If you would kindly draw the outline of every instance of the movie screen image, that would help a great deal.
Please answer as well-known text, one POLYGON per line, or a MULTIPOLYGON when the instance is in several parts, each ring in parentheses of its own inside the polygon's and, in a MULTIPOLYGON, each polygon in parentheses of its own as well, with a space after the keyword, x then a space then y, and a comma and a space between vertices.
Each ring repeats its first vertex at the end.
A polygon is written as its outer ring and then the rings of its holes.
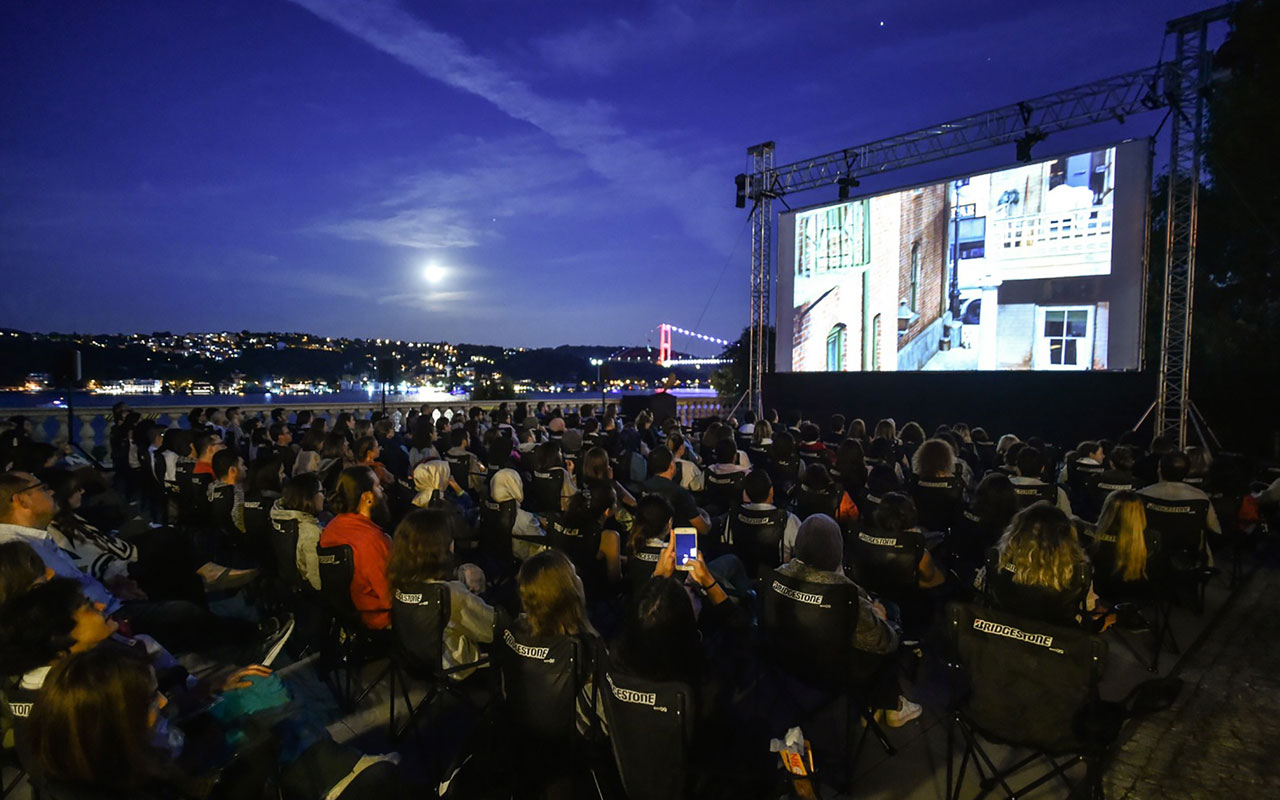
POLYGON ((779 215, 778 370, 783 371, 1055 370, 1119 370, 1139 368, 1149 155, 1146 141, 1126 143, 779 215))

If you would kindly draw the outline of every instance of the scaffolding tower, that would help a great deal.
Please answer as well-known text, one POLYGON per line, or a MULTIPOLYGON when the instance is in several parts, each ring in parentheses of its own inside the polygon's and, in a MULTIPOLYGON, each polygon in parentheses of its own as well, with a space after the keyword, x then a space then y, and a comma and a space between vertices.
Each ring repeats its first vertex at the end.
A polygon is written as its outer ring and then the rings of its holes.
POLYGON ((1049 134, 1113 120, 1123 122, 1133 115, 1167 108, 1172 119, 1160 367, 1155 431, 1172 436, 1185 447, 1189 383, 1188 366, 1195 258, 1198 193, 1201 172, 1206 95, 1211 78, 1211 52, 1207 46, 1209 25, 1230 17, 1236 3, 1229 3, 1167 22, 1166 35, 1175 38, 1175 53, 1171 61, 891 137, 775 168, 773 141, 748 148, 748 171, 735 179, 739 207, 751 202, 752 249, 748 384, 748 403, 758 412, 762 411, 761 387, 769 359, 768 336, 772 287, 772 201, 792 193, 836 184, 843 198, 864 178, 1004 145, 1015 144, 1020 160, 1030 160, 1031 148, 1049 134))

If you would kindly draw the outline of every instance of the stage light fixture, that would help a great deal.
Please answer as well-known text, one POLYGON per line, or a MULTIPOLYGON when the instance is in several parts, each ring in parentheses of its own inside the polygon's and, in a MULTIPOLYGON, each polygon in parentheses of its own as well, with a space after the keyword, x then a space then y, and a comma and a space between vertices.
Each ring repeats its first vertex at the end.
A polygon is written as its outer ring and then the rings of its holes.
POLYGON ((735 177, 736 196, 735 199, 735 207, 740 208, 744 208, 746 203, 746 196, 747 174, 740 174, 735 177))
POLYGON ((1047 135, 1038 130, 1031 130, 1015 141, 1016 147, 1016 160, 1021 163, 1029 163, 1032 159, 1032 149, 1034 145, 1045 140, 1047 135))
POLYGON ((843 177, 837 179, 838 193, 839 199, 844 200, 849 198, 851 189, 856 188, 860 186, 860 181, 856 178, 851 176, 843 177))

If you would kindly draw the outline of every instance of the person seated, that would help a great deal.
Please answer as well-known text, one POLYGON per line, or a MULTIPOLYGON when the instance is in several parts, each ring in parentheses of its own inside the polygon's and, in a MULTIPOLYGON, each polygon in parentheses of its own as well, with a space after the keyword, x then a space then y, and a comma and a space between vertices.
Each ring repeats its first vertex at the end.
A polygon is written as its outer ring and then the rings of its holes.
POLYGON ((1069 516, 1072 512, 1071 505, 1066 492, 1061 487, 1045 482, 1042 478, 1045 468, 1045 463, 1042 451, 1029 445, 1018 448, 1016 459, 1016 474, 1010 478, 1024 508, 1039 500, 1054 502, 1060 510, 1069 516))
POLYGON ((693 735, 688 759, 695 773, 706 775, 695 780, 715 781, 718 789, 726 774, 740 773, 750 749, 734 703, 733 690, 748 659, 751 625, 747 614, 729 599, 700 554, 688 573, 675 573, 675 549, 669 542, 652 577, 644 584, 623 615, 622 631, 611 647, 613 669, 651 681, 681 683, 689 688, 693 735))
MULTIPOLYGON (((993 605, 1004 610, 1048 623, 1069 626, 1084 622, 1096 611, 1101 619, 1104 609, 1099 608, 1093 586, 1092 566, 1080 545, 1073 525, 1065 512, 1045 501, 1039 501, 1017 512, 999 543, 985 578, 986 593, 993 605)), ((1091 627, 1098 627, 1093 619, 1088 619, 1091 627)))
MULTIPOLYGON (((454 555, 454 529, 457 517, 446 509, 417 509, 406 515, 394 532, 386 576, 396 599, 402 602, 424 584, 445 583, 450 597, 450 615, 444 631, 444 646, 441 668, 447 670, 477 661, 481 655, 480 645, 492 644, 497 618, 495 610, 472 590, 484 587, 484 576, 475 565, 456 565, 454 555)), ((450 675, 455 680, 463 680, 475 670, 461 670, 450 675)))
POLYGON ((343 469, 328 505, 335 516, 321 532, 320 547, 350 546, 353 554, 353 577, 350 586, 351 600, 366 627, 373 630, 386 629, 390 624, 391 591, 387 578, 386 569, 391 547, 391 540, 385 531, 390 519, 382 487, 371 469, 360 465, 343 469))
POLYGON ((947 531, 955 524, 965 506, 965 489, 967 484, 957 471, 958 463, 954 450, 948 442, 939 438, 930 438, 917 448, 912 458, 912 480, 910 484, 910 492, 918 507, 922 523, 928 531, 947 531))
POLYGON ((512 539, 511 545, 512 555, 519 560, 524 560, 540 550, 544 546, 528 540, 534 538, 544 538, 545 534, 537 517, 520 506, 524 499, 523 483, 518 471, 506 467, 494 473, 490 483, 489 494, 494 503, 515 502, 515 520, 511 531, 512 539))
POLYGON ((470 499, 454 479, 449 463, 442 460, 435 460, 419 464, 413 471, 414 488, 418 491, 412 500, 412 504, 420 508, 441 507, 447 504, 458 505, 460 510, 470 507, 470 499))
POLYGON ((773 432, 772 426, 768 421, 760 420, 754 424, 748 447, 748 456, 753 468, 768 468, 773 432))
POLYGON ((314 473, 302 473, 288 479, 284 486, 281 496, 270 509, 270 519, 276 532, 281 532, 285 524, 290 524, 297 537, 294 560, 296 570, 300 578, 318 592, 321 588, 317 547, 320 541, 323 526, 319 518, 324 510, 325 500, 322 483, 314 473))
POLYGON ((694 455, 690 450, 684 435, 676 431, 667 436, 665 444, 672 453, 677 465, 677 481, 681 487, 692 493, 703 491, 705 487, 703 472, 693 460, 694 455))
POLYGON ((766 470, 754 470, 744 478, 742 488, 742 503, 736 511, 727 516, 722 541, 733 548, 747 563, 748 574, 753 576, 758 573, 760 567, 772 568, 791 559, 800 522, 796 515, 775 505, 773 484, 766 470), (771 539, 777 540, 779 546, 766 563, 757 563, 762 555, 749 552, 754 546, 771 539))
POLYGON ((400 438, 396 433, 394 422, 388 418, 379 419, 374 425, 373 433, 379 445, 381 460, 387 470, 397 479, 407 479, 410 471, 409 455, 400 438))
POLYGON ((716 443, 713 449, 713 462, 707 467, 707 471, 722 476, 738 473, 744 473, 750 471, 750 461, 738 450, 732 435, 721 437, 716 443))
POLYGON ((421 464, 430 461, 440 460, 440 455, 435 446, 435 427, 432 418, 428 415, 422 415, 415 420, 411 428, 412 434, 409 444, 408 457, 409 470, 411 471, 421 464))
POLYGON ((355 465, 367 467, 373 471, 383 486, 384 490, 396 484, 396 478, 389 469, 379 461, 383 450, 375 436, 365 436, 357 438, 352 451, 355 465))
POLYGON ((215 454, 226 449, 221 437, 216 433, 204 431, 193 435, 192 446, 195 458, 195 465, 193 469, 193 474, 214 477, 214 470, 212 464, 212 460, 215 454))
POLYGON ((354 455, 351 447, 351 443, 342 431, 336 430, 323 436, 322 443, 319 454, 319 459, 316 469, 327 489, 331 491, 342 471, 347 468, 354 465, 354 455))
POLYGON ((837 413, 831 416, 829 423, 822 436, 822 441, 830 451, 834 451, 847 436, 846 420, 845 415, 837 413))
POLYGON ((311 424, 309 427, 300 433, 301 439, 291 474, 300 474, 306 472, 310 472, 319 474, 321 461, 320 452, 323 447, 325 435, 323 429, 311 424))
POLYGON ((1156 532, 1148 530, 1146 512, 1141 496, 1130 490, 1120 490, 1111 493, 1105 502, 1096 528, 1093 532, 1090 556, 1095 569, 1094 576, 1095 584, 1102 596, 1113 602, 1139 591, 1149 577, 1149 558, 1159 550, 1159 537, 1156 532))
MULTIPOLYGON (((582 487, 581 494, 586 495, 589 504, 592 492, 599 490, 607 490, 613 499, 612 516, 616 517, 623 508, 634 508, 638 501, 616 478, 607 452, 602 448, 593 448, 584 453, 582 467, 582 487)), ((568 502, 572 505, 573 497, 568 502)))
MULTIPOLYGON (((1159 459, 1156 482, 1140 489, 1139 493, 1148 507, 1148 523, 1159 530, 1161 526, 1170 527, 1173 515, 1190 517, 1195 520, 1192 524, 1200 528, 1200 550, 1207 551, 1207 545, 1203 538, 1204 531, 1220 536, 1222 529, 1216 511, 1209 496, 1201 489, 1183 482, 1189 471, 1190 461, 1184 452, 1174 450, 1164 453, 1159 459), (1158 522, 1150 517, 1157 513, 1163 518, 1158 522)), ((1173 530, 1165 531, 1160 532, 1173 535, 1173 530)), ((1169 546, 1176 546, 1171 540, 1169 546)))
MULTIPOLYGON (((868 702, 877 709, 876 716, 891 727, 900 727, 921 715, 922 708, 902 695, 897 676, 897 663, 891 656, 898 649, 899 633, 888 621, 888 615, 884 606, 846 576, 843 567, 843 538, 838 522, 820 513, 802 522, 798 532, 793 559, 777 569, 779 574, 804 582, 827 584, 846 584, 854 586, 858 599, 854 630, 850 631, 853 647, 863 653, 881 658, 863 660, 862 671, 852 678, 866 686, 868 702)), ((807 656, 816 658, 822 655, 815 653, 807 656)))
POLYGON ((843 486, 845 490, 855 502, 865 495, 868 470, 863 446, 860 440, 846 437, 835 449, 833 466, 830 471, 832 479, 843 486))
POLYGON ((891 540, 897 543, 911 542, 908 549, 918 549, 921 554, 916 571, 919 589, 929 589, 942 585, 946 578, 945 573, 937 567, 925 543, 924 535, 918 524, 918 514, 914 503, 908 495, 898 492, 890 492, 883 497, 874 514, 871 536, 881 540, 891 540))
MULTIPOLYGON (((612 479, 592 481, 584 487, 584 491, 570 498, 568 508, 557 518, 549 521, 548 535, 570 558, 587 585, 586 593, 589 600, 598 597, 602 591, 618 582, 621 576, 621 539, 618 529, 610 526, 619 504, 612 479)), ((603 452, 602 448, 593 448, 587 455, 594 451, 603 452)))
POLYGON ((471 448, 473 439, 466 429, 458 429, 451 432, 450 437, 451 445, 445 454, 446 460, 453 464, 459 464, 464 465, 467 477, 467 482, 457 481, 464 490, 479 491, 487 479, 487 470, 483 461, 471 448))
POLYGON ((898 452, 902 463, 909 465, 917 448, 923 443, 926 438, 922 427, 916 421, 910 421, 902 426, 898 434, 899 442, 898 452))
POLYGON ((963 573, 972 574, 984 564, 986 551, 996 546, 1007 526, 1019 509, 1019 501, 1009 477, 999 472, 991 472, 985 476, 979 484, 969 507, 962 513, 949 538, 951 552, 956 560, 964 565, 963 573))
POLYGON ((710 531, 710 519, 706 512, 698 507, 691 494, 675 482, 675 464, 671 451, 665 446, 658 446, 651 450, 647 463, 649 478, 644 482, 643 487, 646 494, 657 494, 663 496, 672 506, 680 526, 694 527, 700 535, 704 535, 710 531))
POLYGON ((825 443, 821 439, 821 433, 819 428, 815 423, 806 422, 801 425, 799 439, 798 452, 801 458, 806 464, 813 463, 819 463, 829 467, 833 462, 832 453, 825 443))
POLYGON ((887 466, 892 472, 897 483, 900 484, 905 480, 901 462, 897 454, 897 441, 878 436, 873 438, 866 453, 865 461, 869 469, 879 465, 887 466))
POLYGON ((207 488, 207 496, 213 515, 214 526, 221 532, 233 536, 237 533, 242 534, 246 531, 244 515, 244 481, 246 474, 243 460, 239 453, 229 449, 225 449, 216 453, 211 463, 215 479, 207 488))
MULTIPOLYGON (((604 654, 599 635, 588 618, 583 585, 572 563, 564 553, 548 548, 522 562, 516 580, 521 614, 506 628, 523 642, 537 644, 550 644, 564 636, 579 639, 582 662, 578 664, 578 678, 581 689, 576 704, 576 726, 579 733, 585 733, 595 725, 594 677, 597 660, 604 654)), ((514 638, 504 638, 513 651, 517 646, 514 638)))
MULTIPOLYGON (((261 764, 244 770, 251 774, 278 770, 279 788, 289 796, 313 800, 342 797, 348 788, 377 795, 399 792, 399 777, 391 767, 375 768, 386 756, 365 756, 332 740, 314 715, 299 719, 307 711, 292 701, 287 685, 263 666, 246 667, 229 677, 220 692, 225 700, 183 725, 187 733, 169 722, 168 699, 157 691, 157 675, 144 658, 112 648, 99 647, 67 656, 51 670, 31 711, 29 730, 32 775, 53 798, 164 798, 205 796, 218 777, 217 769, 233 756, 261 764), (267 732, 245 707, 269 710, 284 717, 267 732)), ((246 785, 221 787, 235 796, 260 790, 260 785, 246 785)))
POLYGON ((814 513, 824 513, 836 519, 847 530, 858 521, 860 514, 858 506, 843 486, 835 482, 826 466, 816 462, 810 464, 805 468, 802 481, 795 493, 795 509, 801 520, 814 513))

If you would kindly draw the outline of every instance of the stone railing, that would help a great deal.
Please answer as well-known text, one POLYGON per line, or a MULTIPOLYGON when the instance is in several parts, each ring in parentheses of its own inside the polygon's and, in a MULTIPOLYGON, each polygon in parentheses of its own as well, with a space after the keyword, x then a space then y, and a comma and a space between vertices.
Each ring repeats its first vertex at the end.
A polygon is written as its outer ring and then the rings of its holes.
MULTIPOLYGON (((41 407, 37 408, 7 408, 0 411, 5 417, 21 415, 32 421, 34 440, 61 443, 74 440, 86 451, 101 457, 105 456, 110 423, 110 408, 76 408, 72 424, 66 409, 41 407)), ((330 419, 343 412, 351 412, 360 420, 383 408, 381 401, 332 403, 318 397, 314 404, 262 405, 247 404, 238 406, 246 416, 259 416, 266 420, 272 408, 281 407, 293 412, 309 409, 318 416, 330 419)), ((411 409, 420 408, 425 405, 434 410, 436 416, 466 415, 473 406, 493 411, 501 401, 450 401, 446 403, 396 402, 388 400, 386 407, 388 413, 404 415, 411 409)), ((153 419, 167 427, 187 427, 186 413, 193 407, 208 407, 208 398, 194 397, 186 405, 142 406, 133 409, 147 419, 153 419)), ((719 399, 712 397, 677 397, 677 416, 683 425, 690 425, 694 420, 722 414, 724 407, 719 399)), ((560 405, 567 410, 592 401, 584 396, 566 400, 547 400, 550 406, 560 405)), ((508 406, 513 407, 518 400, 507 400, 508 406)), ((615 402, 618 398, 610 397, 609 402, 615 402)))

